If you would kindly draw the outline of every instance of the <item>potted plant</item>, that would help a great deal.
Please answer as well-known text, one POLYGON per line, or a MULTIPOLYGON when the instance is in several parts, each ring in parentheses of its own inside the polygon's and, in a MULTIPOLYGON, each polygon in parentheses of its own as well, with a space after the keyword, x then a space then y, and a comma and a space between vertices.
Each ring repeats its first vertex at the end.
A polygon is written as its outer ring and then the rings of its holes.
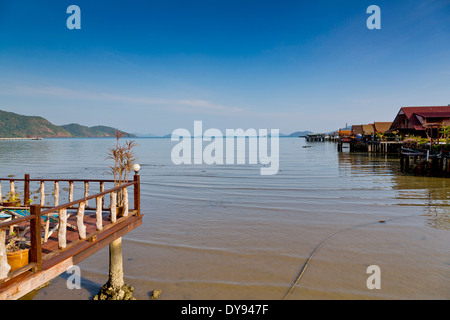
MULTIPOLYGON (((15 193, 9 192, 6 197, 2 204, 5 207, 21 207, 20 193, 13 192, 15 193)), ((26 203, 27 206, 31 205, 33 201, 32 199, 28 199, 26 203)))
POLYGON ((3 200, 3 206, 6 207, 18 207, 21 205, 20 200, 19 194, 13 192, 9 192, 6 198, 4 202, 3 200))
POLYGON ((6 246, 7 260, 8 263, 11 267, 10 272, 14 271, 22 267, 26 266, 29 262, 29 252, 30 246, 29 241, 25 241, 24 235, 27 230, 24 230, 20 235, 18 229, 12 229, 8 237, 6 246))
MULTIPOLYGON (((116 141, 116 145, 112 148, 108 149, 108 155, 107 159, 114 160, 114 165, 109 166, 110 170, 113 175, 114 179, 114 183, 116 187, 119 186, 128 181, 130 173, 132 170, 135 163, 135 156, 134 149, 137 144, 133 141, 127 141, 123 144, 120 143, 120 138, 124 136, 124 133, 118 130, 114 130, 116 141)), ((117 194, 117 216, 120 217, 123 215, 124 201, 124 195, 121 189, 117 194)))

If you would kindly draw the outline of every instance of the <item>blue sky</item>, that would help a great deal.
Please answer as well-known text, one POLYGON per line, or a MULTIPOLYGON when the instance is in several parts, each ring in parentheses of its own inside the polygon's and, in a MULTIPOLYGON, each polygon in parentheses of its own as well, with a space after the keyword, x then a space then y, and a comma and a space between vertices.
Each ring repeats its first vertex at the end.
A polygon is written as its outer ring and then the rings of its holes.
POLYGON ((0 0, 0 109, 28 115, 40 115, 59 125, 75 122, 90 126, 99 124, 113 126, 129 132, 167 134, 178 128, 193 129, 193 120, 203 120, 203 128, 232 128, 279 129, 283 134, 299 130, 327 131, 348 125, 393 120, 401 106, 450 105, 450 0, 406 1, 274 1, 232 0, 174 1, 170 0, 88 1, 77 0, 15 1, 0 0), (81 30, 70 30, 66 28, 67 6, 77 4, 81 10, 81 30), (368 30, 366 8, 373 3, 381 8, 381 30, 368 30))

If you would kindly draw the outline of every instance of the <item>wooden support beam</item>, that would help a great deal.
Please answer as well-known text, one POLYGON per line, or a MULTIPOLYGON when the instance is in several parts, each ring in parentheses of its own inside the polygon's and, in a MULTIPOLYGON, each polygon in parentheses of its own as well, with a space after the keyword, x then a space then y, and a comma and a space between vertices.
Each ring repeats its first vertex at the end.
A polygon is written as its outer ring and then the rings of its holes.
POLYGON ((34 271, 40 271, 42 268, 42 264, 41 229, 41 207, 38 205, 30 205, 30 214, 36 217, 30 221, 30 237, 31 247, 29 251, 29 262, 36 264, 34 271))
POLYGON ((27 206, 30 198, 30 193, 29 182, 29 178, 30 180, 29 174, 25 174, 24 179, 24 196, 23 205, 27 206))
MULTIPOLYGON (((105 186, 104 188, 104 183, 102 180, 100 183, 100 193, 104 192, 105 188, 104 190, 105 186)), ((105 205, 104 196, 101 197, 102 201, 102 206, 101 204, 102 209, 105 209, 105 205)))
POLYGON ((14 180, 10 180, 10 195, 13 196, 15 195, 15 185, 14 180))
POLYGON ((18 299, 55 278, 68 269, 73 266, 73 261, 72 257, 69 258, 54 266, 36 273, 30 272, 25 273, 14 279, 9 281, 14 283, 9 285, 9 288, 4 290, 0 290, 0 300, 14 300, 18 299))
POLYGON ((102 222, 102 212, 103 206, 102 201, 102 197, 97 197, 96 200, 96 229, 100 231, 101 230, 103 229, 102 222))
POLYGON ((111 205, 110 209, 111 215, 111 222, 114 223, 116 222, 117 214, 117 194, 116 192, 112 192, 111 195, 111 205))
POLYGON ((46 182, 42 181, 40 183, 40 201, 41 207, 45 206, 45 183, 46 182))
POLYGON ((123 211, 123 216, 128 216, 129 210, 129 205, 128 192, 127 188, 124 188, 123 191, 124 202, 123 205, 124 206, 123 211))
POLYGON ((66 241, 67 221, 67 211, 66 209, 63 209, 59 210, 59 218, 58 237, 58 245, 60 249, 64 249, 67 245, 66 241))
POLYGON ((137 174, 135 174, 134 177, 134 183, 135 181, 134 188, 134 209, 138 211, 138 216, 140 213, 140 176, 137 174))
POLYGON ((77 213, 77 228, 80 240, 81 239, 85 239, 86 237, 86 227, 84 224, 84 214, 86 202, 81 202, 79 205, 79 207, 77 213))
MULTIPOLYGON (((89 195, 89 183, 90 182, 86 181, 84 183, 84 196, 86 199, 89 195)), ((87 199, 85 205, 87 207, 89 207, 89 204, 87 199)))
POLYGON ((59 204, 59 181, 55 181, 54 184, 54 207, 57 207, 59 204))
POLYGON ((74 200, 74 185, 73 181, 69 181, 69 194, 68 201, 71 202, 74 200))

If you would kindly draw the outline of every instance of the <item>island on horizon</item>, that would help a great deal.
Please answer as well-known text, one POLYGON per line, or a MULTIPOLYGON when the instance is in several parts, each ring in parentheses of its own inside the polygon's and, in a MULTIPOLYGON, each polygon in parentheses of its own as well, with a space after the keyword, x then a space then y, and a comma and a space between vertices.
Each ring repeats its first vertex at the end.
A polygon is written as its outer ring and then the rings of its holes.
MULTIPOLYGON (((74 123, 58 126, 53 124, 43 117, 35 116, 27 116, 0 110, 0 138, 84 138, 115 137, 115 128, 101 125, 90 127, 74 123)), ((136 137, 136 135, 121 131, 123 133, 123 137, 136 137)))

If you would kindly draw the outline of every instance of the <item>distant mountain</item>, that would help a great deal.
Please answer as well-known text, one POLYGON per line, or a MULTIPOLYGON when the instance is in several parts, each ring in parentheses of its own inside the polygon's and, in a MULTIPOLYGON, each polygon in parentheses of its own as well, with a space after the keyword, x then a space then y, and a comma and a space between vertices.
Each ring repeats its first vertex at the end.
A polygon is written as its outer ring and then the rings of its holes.
MULTIPOLYGON (((88 127, 77 124, 71 124, 60 126, 54 125, 44 118, 37 116, 26 116, 0 110, 0 137, 4 138, 25 137, 39 137, 43 138, 66 137, 114 137, 114 128, 105 126, 100 126, 88 127)), ((125 133, 124 137, 134 137, 134 135, 125 133)))
POLYGON ((139 133, 131 133, 137 137, 144 138, 158 138, 162 136, 150 133, 145 134, 139 133))
MULTIPOLYGON (((64 125, 60 126, 67 131, 73 137, 115 137, 114 128, 111 127, 98 125, 98 126, 89 127, 78 124, 73 123, 73 124, 64 125)), ((124 137, 135 137, 135 135, 127 133, 124 133, 124 137)))
POLYGON ((291 133, 291 134, 287 136, 290 137, 303 137, 310 133, 313 133, 310 131, 296 131, 298 132, 291 133))

